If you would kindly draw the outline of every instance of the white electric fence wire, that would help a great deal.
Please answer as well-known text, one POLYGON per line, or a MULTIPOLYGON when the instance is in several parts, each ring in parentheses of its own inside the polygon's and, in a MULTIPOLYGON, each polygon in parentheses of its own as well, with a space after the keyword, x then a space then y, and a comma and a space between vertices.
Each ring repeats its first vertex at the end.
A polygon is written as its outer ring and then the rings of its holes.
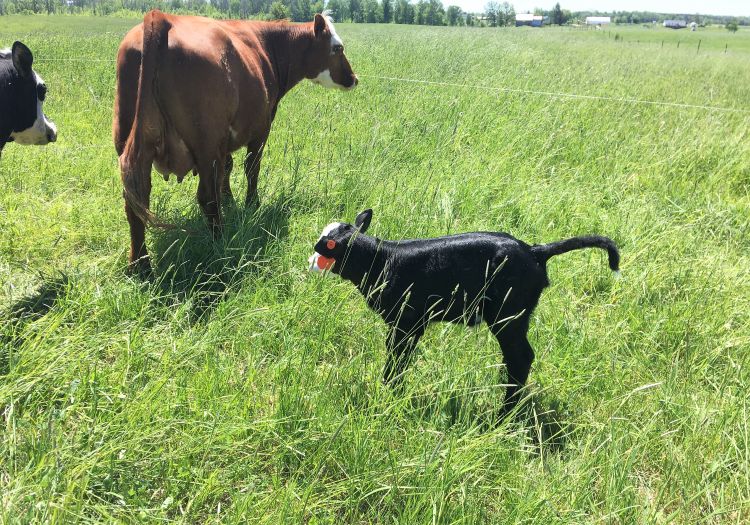
POLYGON ((380 80, 440 86, 469 89, 476 89, 508 93, 537 95, 558 98, 581 99, 633 104, 651 105, 692 109, 698 109, 714 111, 732 112, 746 114, 750 114, 750 109, 734 108, 715 106, 638 99, 627 97, 612 97, 593 95, 586 95, 515 88, 489 86, 476 84, 466 84, 414 79, 373 75, 358 75, 359 78, 370 78, 380 80))

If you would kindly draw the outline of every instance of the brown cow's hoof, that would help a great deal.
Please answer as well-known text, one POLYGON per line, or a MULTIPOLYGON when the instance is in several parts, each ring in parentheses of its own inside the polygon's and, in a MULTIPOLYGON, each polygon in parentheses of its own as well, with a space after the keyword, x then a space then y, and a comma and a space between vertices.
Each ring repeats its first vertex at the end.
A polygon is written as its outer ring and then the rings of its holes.
POLYGON ((245 203, 246 208, 249 208, 254 207, 259 208, 260 206, 260 200, 258 196, 256 195, 247 197, 245 203))
POLYGON ((150 278, 152 274, 152 269, 148 255, 141 258, 134 261, 132 261, 128 264, 127 272, 129 275, 138 277, 142 279, 146 280, 150 278))

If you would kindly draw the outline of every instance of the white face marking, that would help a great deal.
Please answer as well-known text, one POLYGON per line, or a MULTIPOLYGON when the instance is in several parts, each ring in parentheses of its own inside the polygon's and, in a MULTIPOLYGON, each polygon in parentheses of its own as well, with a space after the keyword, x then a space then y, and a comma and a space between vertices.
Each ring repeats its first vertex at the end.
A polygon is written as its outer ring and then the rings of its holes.
MULTIPOLYGON (((331 34, 331 46, 333 50, 333 46, 339 45, 343 46, 343 42, 337 33, 334 26, 332 18, 329 16, 324 16, 327 23, 327 26, 331 34)), ((333 55, 333 51, 330 53, 333 55)))
POLYGON ((353 83, 351 86, 347 87, 337 83, 333 80, 330 73, 330 69, 325 69, 327 70, 322 71, 318 76, 310 81, 314 83, 322 86, 329 89, 335 88, 346 91, 354 89, 356 87, 356 83, 353 83))
MULTIPOLYGON (((17 143, 23 145, 45 145, 51 141, 55 141, 57 136, 57 129, 54 123, 48 120, 42 111, 43 101, 37 99, 37 113, 35 121, 32 126, 19 132, 15 132, 11 133, 11 137, 17 143)), ((36 86, 44 83, 43 79, 34 71, 36 86)))
POLYGON ((319 238, 319 240, 327 236, 334 230, 343 224, 339 222, 334 222, 329 224, 323 229, 323 230, 319 238))
MULTIPOLYGON (((319 273, 324 271, 318 267, 318 259, 321 255, 315 252, 308 258, 309 265, 309 271, 319 273)), ((327 225, 323 230, 318 240, 319 241, 330 234, 330 233, 343 224, 339 222, 335 222, 327 225)))

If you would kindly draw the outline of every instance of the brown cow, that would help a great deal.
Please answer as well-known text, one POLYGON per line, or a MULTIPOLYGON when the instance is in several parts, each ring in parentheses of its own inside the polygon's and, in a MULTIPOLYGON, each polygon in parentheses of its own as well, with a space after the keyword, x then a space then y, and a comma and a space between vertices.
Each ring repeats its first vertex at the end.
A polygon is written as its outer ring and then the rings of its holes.
POLYGON ((144 22, 126 35, 119 48, 113 132, 124 188, 125 208, 131 234, 130 268, 142 272, 151 270, 145 243, 145 223, 159 224, 149 210, 152 163, 165 178, 173 172, 180 182, 190 170, 199 175, 198 201, 215 235, 220 235, 222 224, 220 205, 221 194, 231 196, 228 173, 231 168, 231 153, 246 145, 245 173, 248 179, 246 205, 257 201, 257 180, 261 157, 280 99, 304 78, 329 88, 353 89, 358 82, 344 54, 343 44, 328 16, 316 15, 312 23, 294 24, 286 22, 220 21, 201 17, 168 15, 154 9, 145 15, 144 22))

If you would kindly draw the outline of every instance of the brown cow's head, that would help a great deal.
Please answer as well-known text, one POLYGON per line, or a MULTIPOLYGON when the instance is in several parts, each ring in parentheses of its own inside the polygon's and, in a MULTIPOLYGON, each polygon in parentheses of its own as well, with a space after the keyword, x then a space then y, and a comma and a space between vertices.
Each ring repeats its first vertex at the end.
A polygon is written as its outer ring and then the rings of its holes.
POLYGON ((337 34, 333 25, 331 18, 317 13, 313 23, 314 40, 306 61, 308 68, 306 77, 315 83, 327 88, 338 88, 344 90, 350 90, 357 86, 358 80, 345 56, 343 42, 337 34))

